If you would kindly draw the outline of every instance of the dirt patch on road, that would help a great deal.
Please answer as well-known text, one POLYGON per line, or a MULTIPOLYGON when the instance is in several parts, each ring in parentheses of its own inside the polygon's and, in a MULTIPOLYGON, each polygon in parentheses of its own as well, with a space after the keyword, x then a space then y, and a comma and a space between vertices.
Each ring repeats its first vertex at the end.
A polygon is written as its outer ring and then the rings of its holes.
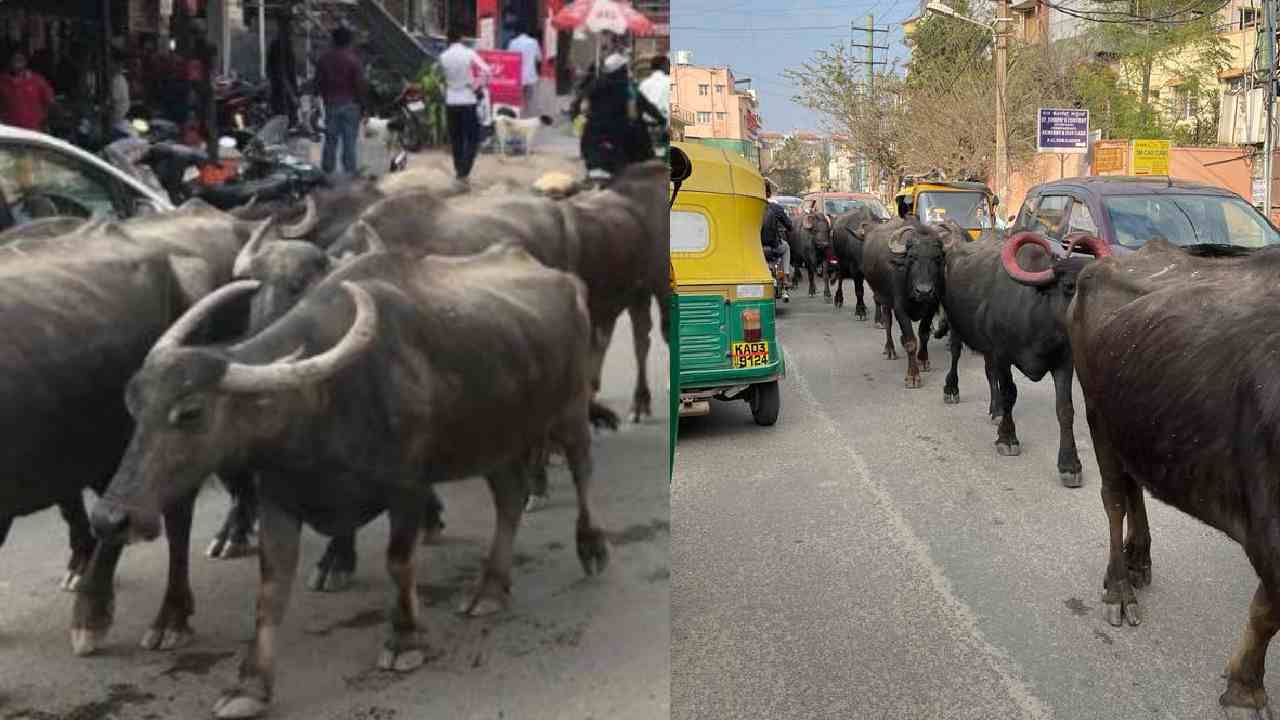
POLYGON ((358 629, 376 626, 386 622, 386 612, 381 609, 372 609, 359 612, 347 618, 340 620, 329 625, 307 630, 308 634, 319 636, 327 636, 337 629, 358 629))
POLYGON ((177 655, 175 662, 161 674, 175 678, 184 674, 206 676, 216 664, 235 655, 235 651, 223 651, 221 652, 184 652, 177 655))
POLYGON ((6 715, 4 720, 110 720, 118 716, 119 712, 127 706, 148 703, 156 699, 154 694, 140 691, 137 687, 131 684, 112 684, 108 690, 108 696, 104 699, 81 704, 64 713, 58 713, 33 709, 23 709, 6 715))
POLYGON ((669 522, 657 518, 646 524, 638 524, 632 525, 619 532, 606 532, 607 537, 614 546, 622 546, 640 542, 649 542, 656 538, 659 533, 669 533, 670 529, 669 522))

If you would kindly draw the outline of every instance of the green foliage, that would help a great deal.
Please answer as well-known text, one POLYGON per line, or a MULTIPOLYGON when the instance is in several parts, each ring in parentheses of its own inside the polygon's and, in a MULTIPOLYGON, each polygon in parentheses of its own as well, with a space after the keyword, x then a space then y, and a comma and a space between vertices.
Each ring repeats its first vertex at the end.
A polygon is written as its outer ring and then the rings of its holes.
MULTIPOLYGON (((993 72, 990 51, 993 39, 990 31, 966 21, 944 16, 929 14, 919 20, 912 38, 913 44, 910 60, 907 65, 906 84, 913 89, 930 85, 947 84, 963 74, 978 72, 989 74, 993 72)), ((966 0, 956 0, 948 3, 960 16, 970 17, 970 3, 966 0)))
POLYGON ((809 173, 817 160, 812 149, 794 137, 790 137, 785 140, 782 146, 774 154, 767 176, 774 184, 778 194, 793 195, 801 195, 809 189, 809 173))

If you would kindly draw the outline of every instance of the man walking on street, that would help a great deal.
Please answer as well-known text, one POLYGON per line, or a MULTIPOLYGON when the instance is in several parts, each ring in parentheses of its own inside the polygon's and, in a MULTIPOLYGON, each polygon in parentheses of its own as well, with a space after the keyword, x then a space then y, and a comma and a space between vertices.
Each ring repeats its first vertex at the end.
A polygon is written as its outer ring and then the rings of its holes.
POLYGON ((473 50, 461 42, 462 32, 456 27, 450 29, 448 36, 449 47, 438 58, 446 82, 446 116, 456 175, 459 181, 465 185, 469 185, 469 175, 478 150, 479 140, 479 123, 477 113, 478 98, 475 90, 486 84, 491 73, 491 67, 473 50))
POLYGON ((522 56, 521 64, 523 100, 523 113, 525 117, 532 117, 536 115, 533 109, 533 105, 538 75, 538 66, 542 59, 540 49, 537 41, 522 30, 508 45, 508 51, 517 52, 522 56))
POLYGON ((332 32, 333 47, 321 57, 316 66, 316 86, 325 106, 325 137, 322 154, 322 170, 331 175, 336 169, 337 145, 341 142, 343 170, 351 176, 357 175, 357 141, 366 89, 363 65, 351 45, 353 39, 351 29, 339 27, 332 32))
POLYGON ((52 89, 44 77, 28 68, 25 53, 18 51, 13 53, 9 65, 9 71, 0 76, 0 121, 6 124, 30 130, 42 131, 55 97, 52 89))

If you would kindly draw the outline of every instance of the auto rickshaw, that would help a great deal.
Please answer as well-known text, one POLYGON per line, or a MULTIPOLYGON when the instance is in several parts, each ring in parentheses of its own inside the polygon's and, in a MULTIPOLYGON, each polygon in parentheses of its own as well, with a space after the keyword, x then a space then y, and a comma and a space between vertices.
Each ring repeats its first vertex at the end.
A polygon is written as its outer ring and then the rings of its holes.
POLYGON ((984 231, 996 231, 995 209, 1000 199, 983 183, 933 180, 916 182, 903 188, 895 197, 898 215, 904 218, 913 217, 925 223, 953 220, 966 230, 973 240, 978 240, 984 231))
POLYGON ((671 144, 673 176, 678 165, 687 173, 687 178, 673 186, 670 226, 673 287, 677 301, 676 341, 678 370, 679 416, 708 415, 711 399, 748 401, 756 424, 774 425, 781 407, 779 380, 785 373, 782 349, 776 340, 774 286, 759 239, 765 208, 764 179, 745 158, 725 150, 694 143, 675 142, 671 144))

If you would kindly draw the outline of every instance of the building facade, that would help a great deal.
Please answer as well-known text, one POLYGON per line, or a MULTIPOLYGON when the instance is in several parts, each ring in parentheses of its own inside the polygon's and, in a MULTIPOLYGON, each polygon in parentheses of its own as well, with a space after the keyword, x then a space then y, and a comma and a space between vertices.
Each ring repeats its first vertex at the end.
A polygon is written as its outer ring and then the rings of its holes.
POLYGON ((761 161, 758 144, 761 124, 755 90, 739 90, 740 84, 729 67, 709 67, 692 65, 688 51, 677 51, 673 68, 672 104, 692 114, 693 122, 684 128, 684 138, 734 150, 758 166, 761 161))

